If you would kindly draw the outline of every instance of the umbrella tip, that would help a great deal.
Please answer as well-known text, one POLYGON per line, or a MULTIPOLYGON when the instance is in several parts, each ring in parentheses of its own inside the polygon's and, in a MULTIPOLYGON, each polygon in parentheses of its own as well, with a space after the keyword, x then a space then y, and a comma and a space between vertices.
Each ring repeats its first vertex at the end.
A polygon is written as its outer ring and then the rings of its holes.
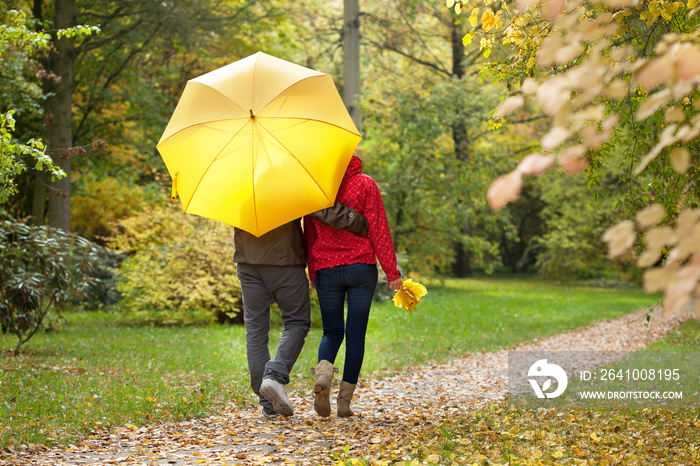
POLYGON ((251 118, 255 118, 254 114, 253 113, 252 108, 249 109, 249 110, 251 118))

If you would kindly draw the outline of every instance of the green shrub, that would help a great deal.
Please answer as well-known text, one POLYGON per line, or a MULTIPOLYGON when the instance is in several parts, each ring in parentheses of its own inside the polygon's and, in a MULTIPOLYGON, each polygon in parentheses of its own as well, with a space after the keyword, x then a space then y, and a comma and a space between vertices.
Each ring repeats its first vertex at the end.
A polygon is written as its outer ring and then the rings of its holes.
POLYGON ((114 307, 121 299, 121 295, 117 289, 116 278, 116 272, 121 262, 125 259, 124 255, 112 250, 96 245, 96 248, 92 264, 93 266, 89 274, 91 279, 85 288, 83 296, 73 304, 77 309, 89 311, 111 311, 114 307))
POLYGON ((118 222, 119 231, 110 242, 117 251, 129 255, 119 268, 117 288, 122 295, 121 307, 132 316, 136 322, 152 325, 178 325, 210 323, 216 321, 242 323, 241 293, 233 256, 232 226, 185 214, 171 206, 150 208, 141 213, 118 222))
POLYGON ((97 247, 86 239, 60 229, 54 229, 44 226, 30 226, 14 220, 5 219, 0 222, 0 260, 2 267, 0 274, 0 316, 3 332, 9 332, 17 336, 18 342, 14 351, 15 355, 19 354, 21 346, 32 338, 41 327, 44 320, 52 311, 62 312, 77 298, 83 294, 91 279, 90 275, 95 263, 97 247))
POLYGON ((541 250, 537 260, 537 265, 542 276, 548 278, 558 278, 593 277, 601 273, 601 268, 607 268, 611 271, 623 269, 630 258, 618 258, 614 262, 606 259, 607 249, 602 240, 603 234, 608 227, 625 217, 621 206, 621 194, 614 178, 601 180, 601 185, 589 187, 587 181, 581 177, 562 177, 553 172, 544 175, 536 181, 542 186, 542 199, 544 206, 541 214, 545 224, 545 231, 537 243, 541 250))
POLYGON ((80 179, 79 189, 71 196, 71 228, 83 236, 90 239, 101 243, 107 238, 114 234, 115 222, 121 219, 128 217, 141 210, 144 193, 144 188, 134 184, 130 184, 112 177, 98 179, 91 175, 87 175, 80 179))

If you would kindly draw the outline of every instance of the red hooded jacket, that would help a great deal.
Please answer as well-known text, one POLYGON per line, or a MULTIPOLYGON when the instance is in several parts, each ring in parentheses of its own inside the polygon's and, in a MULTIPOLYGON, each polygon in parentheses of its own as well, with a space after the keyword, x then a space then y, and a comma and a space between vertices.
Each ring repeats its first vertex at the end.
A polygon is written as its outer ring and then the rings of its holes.
POLYGON ((361 236, 342 230, 337 230, 330 226, 308 217, 304 218, 304 228, 308 249, 307 264, 311 281, 315 281, 316 271, 326 268, 357 263, 376 264, 378 260, 389 281, 393 281, 401 277, 397 265, 396 256, 384 207, 379 188, 371 177, 362 173, 362 161, 353 155, 337 194, 336 201, 351 208, 367 217, 369 223, 368 236, 361 236))

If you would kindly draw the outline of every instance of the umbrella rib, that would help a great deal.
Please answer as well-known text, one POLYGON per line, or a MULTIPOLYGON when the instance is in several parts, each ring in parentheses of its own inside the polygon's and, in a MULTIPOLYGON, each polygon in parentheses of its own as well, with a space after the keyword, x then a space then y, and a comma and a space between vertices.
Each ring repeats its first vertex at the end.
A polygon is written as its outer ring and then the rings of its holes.
MULTIPOLYGON (((234 134, 231 137, 214 156, 206 169, 203 173, 192 192, 190 199, 187 204, 182 211, 187 212, 190 204, 206 175, 209 171, 218 157, 233 139, 250 123, 246 123, 234 134)), ((223 121, 222 119, 218 121, 223 121)))
MULTIPOLYGON (((356 135, 361 138, 362 137, 358 132, 354 132, 344 127, 334 123, 319 119, 308 117, 283 116, 265 117, 263 116, 262 119, 287 120, 302 120, 310 122, 316 122, 334 127, 344 131, 348 133, 356 135)), ((260 123, 260 120, 257 121, 260 123)), ((266 132, 270 133, 269 131, 266 132)))
POLYGON ((163 143, 172 137, 184 131, 196 126, 204 125, 223 121, 236 120, 245 120, 251 118, 248 116, 243 117, 235 118, 222 118, 215 120, 210 120, 198 122, 188 125, 174 132, 170 135, 165 140, 158 143, 157 146, 161 145, 163 143))
MULTIPOLYGON (((259 225, 257 203, 257 196, 255 182, 255 166, 256 168, 258 154, 256 150, 255 141, 255 131, 256 125, 252 125, 251 130, 251 139, 252 155, 251 159, 252 163, 250 174, 251 173, 252 200, 253 204, 253 210, 255 227, 259 232, 259 225)), ((250 121, 254 121, 252 117, 250 121)), ((256 122, 259 124, 259 121, 256 122)))
MULTIPOLYGON (((258 120, 258 123, 262 129, 274 139, 280 146, 284 148, 287 153, 296 161, 309 176, 309 177, 323 194, 330 203, 335 199, 329 199, 328 196, 305 166, 293 153, 289 148, 285 145, 270 131, 258 120)), ((255 195, 254 197, 254 204, 255 202, 255 195)), ((257 213, 256 211, 256 217, 257 213)), ((257 223, 257 217, 256 218, 257 223)))

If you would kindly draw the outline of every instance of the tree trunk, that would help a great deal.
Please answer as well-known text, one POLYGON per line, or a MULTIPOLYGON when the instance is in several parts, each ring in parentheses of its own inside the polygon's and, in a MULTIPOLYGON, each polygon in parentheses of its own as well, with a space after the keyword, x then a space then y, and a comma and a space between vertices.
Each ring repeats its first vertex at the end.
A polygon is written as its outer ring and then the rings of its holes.
POLYGON ((46 207, 46 193, 45 176, 40 172, 35 173, 36 178, 34 182, 34 186, 32 204, 32 224, 36 226, 43 225, 45 224, 46 207))
MULTIPOLYGON (((40 172, 35 173, 36 178, 34 184, 32 202, 32 209, 31 213, 32 217, 31 223, 36 226, 45 224, 46 208, 46 177, 40 172)), ((43 0, 33 0, 32 12, 34 17, 37 21, 36 30, 41 31, 43 20, 43 0)), ((44 91, 46 92, 47 84, 45 80, 44 85, 44 91)), ((42 64, 46 67, 46 63, 42 64)))
MULTIPOLYGON (((452 63, 452 77, 460 79, 465 75, 464 62, 464 47, 462 42, 463 32, 462 28, 453 16, 451 35, 452 63)), ((466 125, 463 119, 459 118, 452 124, 452 133, 456 160, 466 164, 470 157, 470 142, 466 125)), ((454 246, 455 254, 455 260, 452 268, 454 276, 461 277, 469 276, 472 274, 471 263, 471 255, 470 251, 466 250, 461 242, 457 241, 454 246)), ((470 233, 470 228, 469 219, 467 219, 461 229, 461 234, 466 235, 470 233)))
MULTIPOLYGON (((70 198, 71 162, 69 149, 72 145, 72 93, 74 78, 73 74, 76 53, 73 39, 64 37, 60 39, 54 37, 55 51, 48 57, 46 68, 61 79, 50 79, 45 80, 45 89, 52 94, 47 100, 46 111, 53 115, 53 120, 48 127, 48 141, 54 163, 66 173, 65 178, 51 182, 52 193, 49 198, 48 214, 49 226, 70 230, 70 198)), ((54 27, 58 29, 68 28, 75 25, 75 0, 55 0, 54 27)))
POLYGON ((344 26, 343 30, 344 46, 344 102, 358 130, 361 128, 361 114, 356 104, 356 100, 361 91, 360 66, 360 31, 359 8, 359 0, 344 0, 344 26))
MULTIPOLYGON (((454 247, 455 249, 455 259, 452 265, 452 274, 457 277, 468 277, 472 275, 471 262, 471 255, 470 251, 466 250, 461 242, 456 242, 454 247)), ((465 228, 469 227, 468 223, 465 228)))

